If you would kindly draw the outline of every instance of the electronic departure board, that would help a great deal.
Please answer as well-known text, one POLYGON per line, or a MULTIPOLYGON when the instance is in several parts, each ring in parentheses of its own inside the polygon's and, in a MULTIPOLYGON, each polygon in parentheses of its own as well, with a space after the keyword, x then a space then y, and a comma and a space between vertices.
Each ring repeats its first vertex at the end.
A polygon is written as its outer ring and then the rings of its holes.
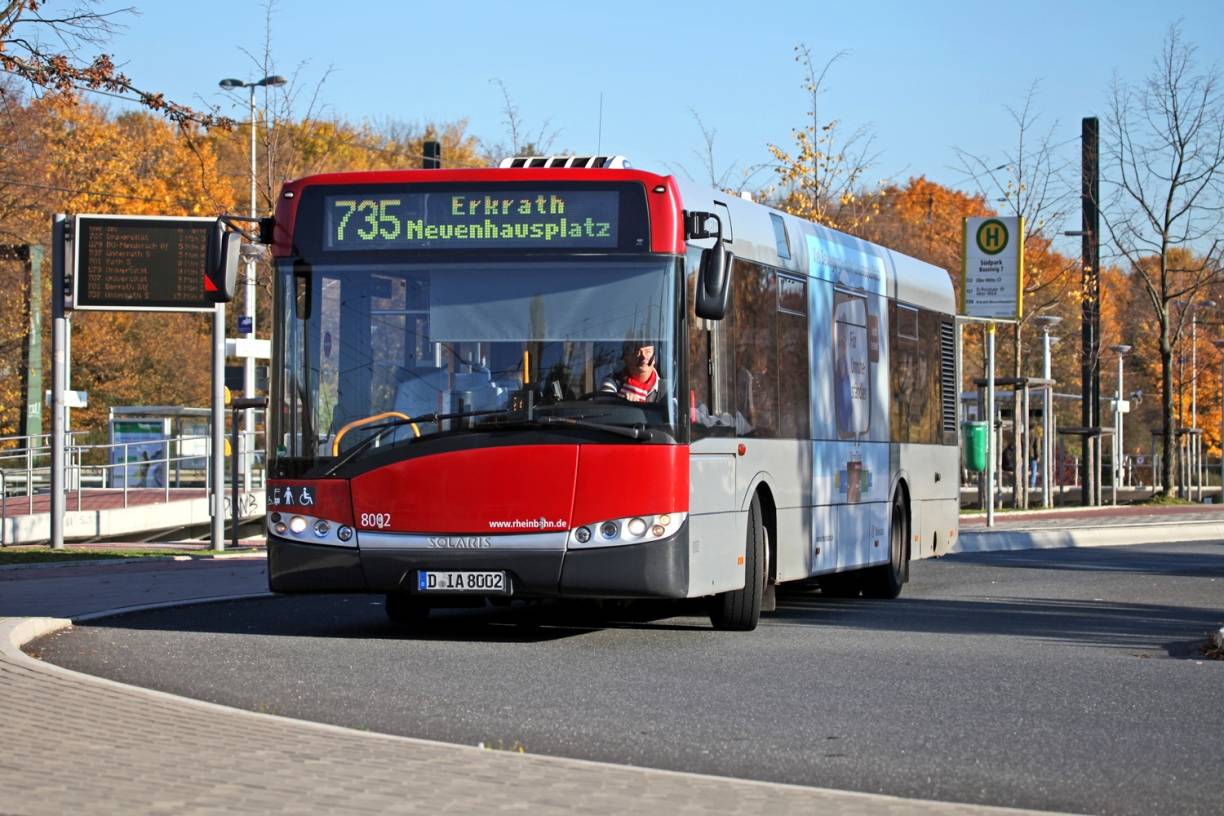
POLYGON ((211 311, 216 307, 204 294, 209 242, 217 227, 217 219, 91 215, 78 215, 75 219, 75 264, 73 309, 170 311, 211 311))

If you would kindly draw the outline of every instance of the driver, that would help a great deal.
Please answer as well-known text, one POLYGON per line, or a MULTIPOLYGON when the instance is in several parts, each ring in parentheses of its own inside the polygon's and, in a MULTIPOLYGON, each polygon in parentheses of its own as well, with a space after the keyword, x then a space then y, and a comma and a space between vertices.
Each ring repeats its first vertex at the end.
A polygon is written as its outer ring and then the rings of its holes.
POLYGON ((623 369, 609 377, 601 384, 600 392, 614 393, 631 402, 655 402, 660 399, 661 381, 655 366, 656 362, 655 346, 636 342, 626 342, 623 347, 623 369))

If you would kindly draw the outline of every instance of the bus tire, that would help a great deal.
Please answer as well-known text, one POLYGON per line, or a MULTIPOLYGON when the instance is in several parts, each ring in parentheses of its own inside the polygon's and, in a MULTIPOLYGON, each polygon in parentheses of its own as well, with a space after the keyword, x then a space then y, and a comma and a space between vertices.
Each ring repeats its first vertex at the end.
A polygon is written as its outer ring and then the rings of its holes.
POLYGON ((743 588, 722 593, 714 597, 710 617, 715 629, 725 631, 750 631, 755 629, 759 621, 767 576, 765 534, 759 497, 755 494, 750 505, 745 550, 745 584, 743 588))
POLYGON ((406 593, 387 593, 385 601, 385 611, 388 619, 391 623, 402 626, 414 626, 422 624, 428 617, 430 612, 429 605, 406 593))
POLYGON ((908 537, 906 508, 902 497, 899 492, 894 498, 892 505, 889 538, 889 562, 870 569, 866 573, 862 593, 867 597, 889 599, 898 597, 904 584, 908 579, 909 556, 907 545, 908 537))

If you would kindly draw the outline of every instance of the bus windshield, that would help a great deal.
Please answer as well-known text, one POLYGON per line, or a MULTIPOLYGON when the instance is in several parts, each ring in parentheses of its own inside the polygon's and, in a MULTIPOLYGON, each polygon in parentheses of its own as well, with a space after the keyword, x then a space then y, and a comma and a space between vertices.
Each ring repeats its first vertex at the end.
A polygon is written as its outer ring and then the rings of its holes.
MULTIPOLYGON (((365 442, 378 449, 444 433, 494 433, 511 429, 522 431, 545 419, 550 435, 581 427, 586 431, 636 429, 655 440, 678 440, 676 312, 677 258, 599 259, 589 257, 540 260, 379 264, 307 264, 283 260, 278 266, 277 341, 274 363, 278 374, 272 408, 274 450, 284 475, 304 475, 337 460, 365 442)), ((629 442, 635 435, 610 432, 599 442, 629 442)))

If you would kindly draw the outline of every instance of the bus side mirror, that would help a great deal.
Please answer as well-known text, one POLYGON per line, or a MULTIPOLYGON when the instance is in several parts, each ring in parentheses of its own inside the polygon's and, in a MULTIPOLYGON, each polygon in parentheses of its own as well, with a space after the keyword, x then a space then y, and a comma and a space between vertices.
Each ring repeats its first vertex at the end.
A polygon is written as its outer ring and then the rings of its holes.
MULTIPOLYGON (((720 320, 724 318, 728 305, 730 285, 730 271, 733 255, 723 246, 721 218, 711 213, 695 213, 703 220, 713 218, 717 224, 714 246, 702 251, 695 294, 694 311, 698 318, 713 320, 720 320)), ((689 228, 690 237, 712 237, 703 225, 700 229, 689 228)))
POLYGON ((697 317, 712 320, 720 320, 724 318, 728 305, 730 285, 730 267, 733 256, 719 244, 702 252, 694 308, 697 317))
POLYGON ((223 303, 232 301, 236 290, 237 271, 241 245, 241 236, 238 232, 226 230, 219 220, 216 228, 210 239, 206 253, 204 287, 205 298, 212 303, 223 303))

